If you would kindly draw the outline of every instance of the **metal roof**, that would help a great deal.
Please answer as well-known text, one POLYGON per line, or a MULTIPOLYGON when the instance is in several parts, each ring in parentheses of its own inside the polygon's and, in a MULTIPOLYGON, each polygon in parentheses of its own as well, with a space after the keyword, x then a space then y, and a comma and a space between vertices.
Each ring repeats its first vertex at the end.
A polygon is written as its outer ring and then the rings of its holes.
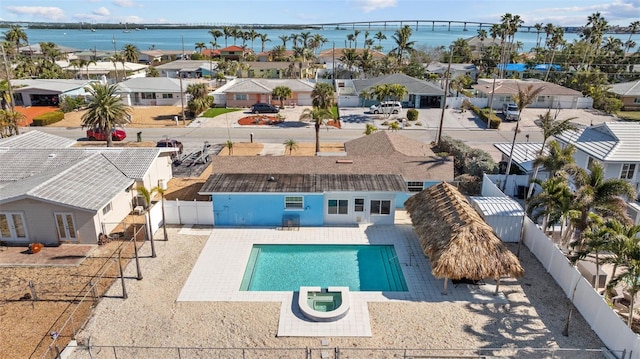
MULTIPOLYGON (((539 154, 543 143, 536 143, 532 142, 530 143, 516 143, 513 149, 512 159, 513 163, 517 165, 524 171, 529 173, 533 171, 533 162, 539 154)), ((508 157, 512 147, 512 143, 495 143, 494 146, 504 155, 508 157)), ((548 154, 547 149, 545 149, 542 154, 548 154)))
POLYGON ((37 148, 67 148, 72 146, 77 142, 73 140, 36 130, 30 130, 32 131, 24 132, 20 135, 3 138, 0 138, 0 148, 6 147, 9 148, 28 148, 32 149, 37 148))
POLYGON ((263 193, 267 192, 278 193, 318 193, 340 191, 379 192, 407 192, 407 187, 401 175, 377 175, 355 174, 276 174, 272 175, 258 174, 212 174, 198 193, 204 194, 217 193, 263 193))
POLYGON ((46 91, 58 92, 63 93, 79 89, 90 85, 92 81, 82 80, 56 79, 27 79, 25 80, 11 80, 14 92, 21 92, 34 89, 46 91))
POLYGON ((613 93, 617 94, 621 96, 636 96, 636 97, 640 96, 640 80, 635 80, 637 81, 619 83, 611 85, 609 91, 613 93))
POLYGON ((482 217, 493 216, 513 216, 522 217, 525 213, 521 205, 513 199, 509 197, 469 197, 474 207, 481 212, 482 217))
POLYGON ((617 162, 640 162, 640 123, 634 122, 606 122, 601 124, 574 131, 566 131, 556 137, 562 142, 574 144, 578 150, 582 151, 600 161, 617 162))
MULTIPOLYGON (((125 92, 129 93, 134 92, 164 92, 181 93, 180 79, 161 77, 138 77, 129 79, 123 82, 118 83, 119 92, 125 92)), ((184 88, 185 90, 188 84, 184 84, 184 88)))

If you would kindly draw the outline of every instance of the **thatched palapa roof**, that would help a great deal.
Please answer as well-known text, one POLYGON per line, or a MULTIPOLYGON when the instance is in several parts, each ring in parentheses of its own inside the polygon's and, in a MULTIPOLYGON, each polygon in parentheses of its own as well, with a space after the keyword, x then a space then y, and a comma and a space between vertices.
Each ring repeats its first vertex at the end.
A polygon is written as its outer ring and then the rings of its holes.
POLYGON ((494 278, 498 279, 502 276, 521 277, 524 272, 517 257, 507 249, 503 243, 490 227, 475 210, 464 196, 452 185, 443 182, 437 185, 432 186, 413 196, 406 201, 405 206, 411 217, 415 231, 418 236, 425 255, 430 259, 433 275, 438 278, 463 279, 480 280, 486 278, 494 278))

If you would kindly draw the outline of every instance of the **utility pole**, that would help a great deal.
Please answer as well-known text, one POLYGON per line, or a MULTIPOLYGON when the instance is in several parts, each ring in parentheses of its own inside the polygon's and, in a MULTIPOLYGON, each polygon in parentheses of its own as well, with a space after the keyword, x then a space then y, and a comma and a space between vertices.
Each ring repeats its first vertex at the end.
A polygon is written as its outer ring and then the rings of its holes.
POLYGON ((437 133, 436 142, 436 146, 439 146, 440 144, 443 128, 445 110, 446 106, 446 102, 448 94, 449 83, 451 63, 452 63, 452 58, 453 54, 452 47, 450 47, 450 53, 448 65, 446 73, 446 80, 445 84, 444 97, 442 105, 442 109, 440 119, 439 127, 437 133))
POLYGON ((180 84, 180 88, 181 108, 181 112, 183 125, 184 125, 186 124, 185 113, 184 95, 185 96, 183 89, 183 81, 181 71, 178 71, 179 80, 180 84))
POLYGON ((495 87, 497 74, 493 73, 492 74, 493 82, 491 94, 489 102, 489 117, 487 121, 487 129, 491 128, 490 127, 491 118, 493 113, 493 106, 492 108, 493 103, 495 87))

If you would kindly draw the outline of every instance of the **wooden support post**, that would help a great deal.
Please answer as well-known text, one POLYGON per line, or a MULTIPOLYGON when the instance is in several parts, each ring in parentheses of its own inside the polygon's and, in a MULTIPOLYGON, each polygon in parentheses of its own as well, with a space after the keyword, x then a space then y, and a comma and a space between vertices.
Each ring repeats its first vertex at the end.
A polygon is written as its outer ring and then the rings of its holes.
POLYGON ((37 295, 35 288, 35 286, 32 281, 29 281, 28 285, 30 289, 33 301, 37 301, 38 300, 37 295))
POLYGON ((443 290, 441 294, 443 295, 447 295, 447 290, 448 278, 445 277, 444 282, 444 286, 443 290))
POLYGON ((136 280, 142 280, 143 278, 141 271, 139 260, 139 257, 136 238, 137 234, 135 231, 135 226, 134 229, 134 234, 133 239, 134 251, 137 274, 136 280))

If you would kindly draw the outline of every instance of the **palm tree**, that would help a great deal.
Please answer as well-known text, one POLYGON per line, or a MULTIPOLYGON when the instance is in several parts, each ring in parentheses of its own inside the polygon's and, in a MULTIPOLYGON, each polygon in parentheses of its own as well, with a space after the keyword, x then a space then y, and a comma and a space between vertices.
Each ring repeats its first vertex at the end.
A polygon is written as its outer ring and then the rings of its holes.
POLYGON ((123 81, 126 74, 124 68, 124 64, 125 60, 124 56, 120 53, 116 53, 112 56, 110 60, 114 64, 114 68, 115 72, 116 82, 119 82, 117 64, 119 62, 123 64, 123 75, 122 77, 123 81))
POLYGON ((556 51, 558 46, 562 46, 565 42, 564 37, 564 29, 561 27, 552 28, 552 33, 551 40, 546 42, 548 46, 552 51, 551 57, 547 71, 545 75, 544 81, 547 81, 548 77, 554 61, 556 51))
POLYGON ((300 35, 295 33, 292 33, 289 37, 292 41, 292 46, 294 47, 298 45, 298 40, 300 37, 300 35))
POLYGON ((82 127, 93 128, 97 127, 105 132, 107 141, 107 147, 112 147, 112 139, 110 134, 115 126, 125 124, 128 120, 131 108, 125 105, 120 97, 116 95, 117 85, 103 85, 99 83, 92 83, 91 86, 86 88, 89 94, 89 102, 87 106, 88 110, 82 116, 82 127))
POLYGON ((412 34, 412 30, 410 26, 404 25, 403 27, 397 30, 393 36, 396 46, 396 47, 390 51, 397 54, 397 65, 400 66, 406 53, 411 53, 414 49, 413 47, 415 43, 414 41, 409 41, 410 37, 412 34))
MULTIPOLYGON (((575 253, 570 261, 576 262, 585 258, 592 253, 595 255, 595 272, 599 274, 601 262, 599 254, 608 248, 610 233, 609 229, 602 222, 602 218, 596 216, 596 224, 589 230, 584 233, 585 240, 582 246, 582 249, 575 253)), ((593 286, 597 290, 600 286, 600 276, 597 274, 593 286)))
POLYGON ((399 123, 396 121, 392 121, 394 122, 390 122, 388 126, 388 130, 392 130, 390 131, 394 132, 398 131, 400 127, 399 128, 399 123))
POLYGON ((272 97, 280 100, 280 108, 284 109, 284 100, 288 99, 292 94, 292 89, 286 86, 278 86, 274 88, 272 93, 272 97))
POLYGON ((131 44, 128 44, 123 47, 122 53, 123 56, 125 61, 135 63, 137 63, 139 58, 138 53, 138 49, 135 45, 131 44))
POLYGON ((19 135, 19 122, 23 120, 26 116, 23 114, 12 109, 13 108, 9 108, 5 110, 0 110, 0 138, 9 137, 15 135, 19 135))
POLYGON ((139 186, 135 188, 139 195, 142 195, 145 201, 145 205, 146 213, 145 212, 146 224, 150 240, 151 248, 151 258, 157 258, 155 247, 153 234, 151 226, 150 208, 154 190, 149 190, 143 186, 139 186))
MULTIPOLYGON (((539 115, 536 124, 542 128, 543 132, 543 140, 538 157, 543 156, 545 146, 549 138, 560 134, 566 131, 572 131, 578 128, 569 121, 576 119, 576 117, 572 117, 558 122, 556 117, 551 117, 551 111, 549 110, 543 115, 539 115)), ((535 165, 532 177, 534 179, 538 177, 539 165, 535 165)), ((529 187, 527 195, 525 199, 531 196, 534 187, 532 182, 529 187)))
POLYGON ((381 41, 387 39, 386 35, 380 31, 374 35, 374 37, 377 41, 378 39, 378 46, 381 47, 381 41))
POLYGON ((310 121, 314 122, 315 134, 315 149, 316 153, 320 153, 320 143, 319 139, 320 127, 323 124, 325 120, 334 118, 332 112, 325 108, 315 106, 311 109, 308 108, 303 111, 299 119, 301 121, 310 121))
POLYGON ((312 97, 312 105, 320 109, 330 109, 334 105, 335 97, 335 89, 331 83, 323 83, 317 83, 314 88, 311 95, 312 97))
POLYGON ((357 49, 357 39, 361 31, 359 30, 354 30, 353 36, 354 42, 354 48, 357 49))
POLYGON ((357 50, 352 48, 342 49, 343 55, 339 59, 346 67, 350 74, 352 74, 353 69, 359 59, 359 57, 356 51, 357 50))
POLYGON ((569 215, 573 198, 573 194, 565 176, 553 176, 546 180, 535 179, 534 182, 541 187, 542 191, 531 197, 525 212, 537 223, 541 216, 543 219, 542 228, 545 233, 548 230, 549 226, 559 221, 561 225, 561 238, 564 233, 565 226, 569 219, 569 215))
POLYGON ((202 49, 205 49, 206 47, 205 43, 203 42, 196 42, 195 45, 195 49, 199 51, 197 52, 200 54, 202 53, 202 49))
POLYGON ((580 248, 585 235, 585 231, 590 227, 593 221, 590 216, 592 212, 607 218, 621 218, 628 219, 625 197, 630 199, 636 196, 634 187, 628 182, 623 179, 617 178, 613 178, 605 179, 604 170, 602 165, 595 161, 589 166, 588 171, 578 167, 572 168, 571 172, 576 189, 576 198, 574 204, 575 209, 579 211, 580 215, 576 222, 575 227, 577 234, 578 248, 580 248))
POLYGON ((282 45, 285 50, 286 50, 286 45, 287 41, 291 38, 290 37, 286 35, 281 35, 283 36, 279 36, 279 39, 282 41, 283 45, 282 45))
POLYGON ((289 139, 283 142, 283 145, 284 143, 286 149, 289 151, 289 155, 291 156, 293 150, 297 150, 299 146, 298 147, 298 143, 295 140, 291 139, 289 139))
POLYGON ((233 35, 233 32, 231 27, 229 26, 222 26, 223 36, 225 40, 225 47, 228 47, 228 38, 233 35))
POLYGON ((631 46, 632 42, 632 37, 640 28, 640 21, 632 21, 629 27, 629 37, 627 41, 625 42, 625 46, 624 53, 626 54, 631 46))
POLYGON ((224 35, 223 32, 218 29, 211 29, 207 32, 214 38, 214 42, 217 43, 218 38, 222 37, 224 35))
POLYGON ((228 140, 225 142, 225 146, 228 150, 228 154, 230 157, 233 153, 233 150, 234 142, 230 141, 232 140, 228 140))
POLYGON ((55 43, 51 42, 41 42, 40 47, 42 54, 44 58, 52 63, 56 63, 54 62, 61 57, 61 53, 58 47, 55 43))
POLYGON ((264 52, 265 50, 265 43, 270 41, 272 40, 268 39, 268 35, 266 34, 259 34, 260 39, 261 43, 261 52, 264 52))
POLYGON ((155 67, 151 66, 150 66, 146 72, 146 77, 159 77, 159 73, 157 69, 155 67))
POLYGON ((618 266, 624 265, 623 261, 624 257, 624 251, 626 250, 626 246, 632 239, 640 234, 640 225, 625 224, 616 219, 610 219, 605 224, 609 230, 609 240, 607 248, 614 256, 605 259, 604 262, 613 264, 611 278, 616 278, 616 275, 618 266))
POLYGON ((365 129, 364 134, 366 135, 370 135, 378 130, 378 128, 373 124, 371 124, 367 123, 365 129))
POLYGON ((543 23, 537 23, 533 26, 536 30, 536 48, 540 47, 540 34, 542 31, 543 27, 543 23))
POLYGON ((15 44, 16 51, 15 58, 17 58, 20 54, 19 50, 21 42, 28 42, 28 37, 25 31, 18 25, 11 25, 10 29, 4 33, 4 37, 6 41, 10 43, 15 44))
POLYGON ((616 286, 618 283, 623 282, 627 284, 627 289, 631 297, 629 308, 629 315, 627 324, 630 328, 633 322, 635 302, 634 304, 635 295, 640 291, 640 236, 634 235, 623 239, 622 249, 620 253, 620 262, 628 269, 613 279, 608 286, 612 287, 616 286))
POLYGON ((534 161, 533 164, 538 167, 542 166, 546 170, 549 172, 549 177, 553 177, 557 175, 559 171, 567 169, 575 164, 574 155, 576 151, 576 147, 571 144, 563 147, 555 140, 549 142, 546 146, 547 150, 547 154, 538 155, 534 161))
POLYGON ((526 107, 532 103, 536 99, 538 95, 545 87, 539 87, 534 90, 532 85, 528 85, 525 89, 521 89, 520 85, 518 83, 518 93, 514 97, 514 101, 519 111, 511 147, 507 166, 504 181, 502 185, 502 191, 504 191, 506 187, 508 178, 512 163, 512 159, 514 148, 516 143, 517 137, 519 130, 520 120, 523 112, 526 107))

